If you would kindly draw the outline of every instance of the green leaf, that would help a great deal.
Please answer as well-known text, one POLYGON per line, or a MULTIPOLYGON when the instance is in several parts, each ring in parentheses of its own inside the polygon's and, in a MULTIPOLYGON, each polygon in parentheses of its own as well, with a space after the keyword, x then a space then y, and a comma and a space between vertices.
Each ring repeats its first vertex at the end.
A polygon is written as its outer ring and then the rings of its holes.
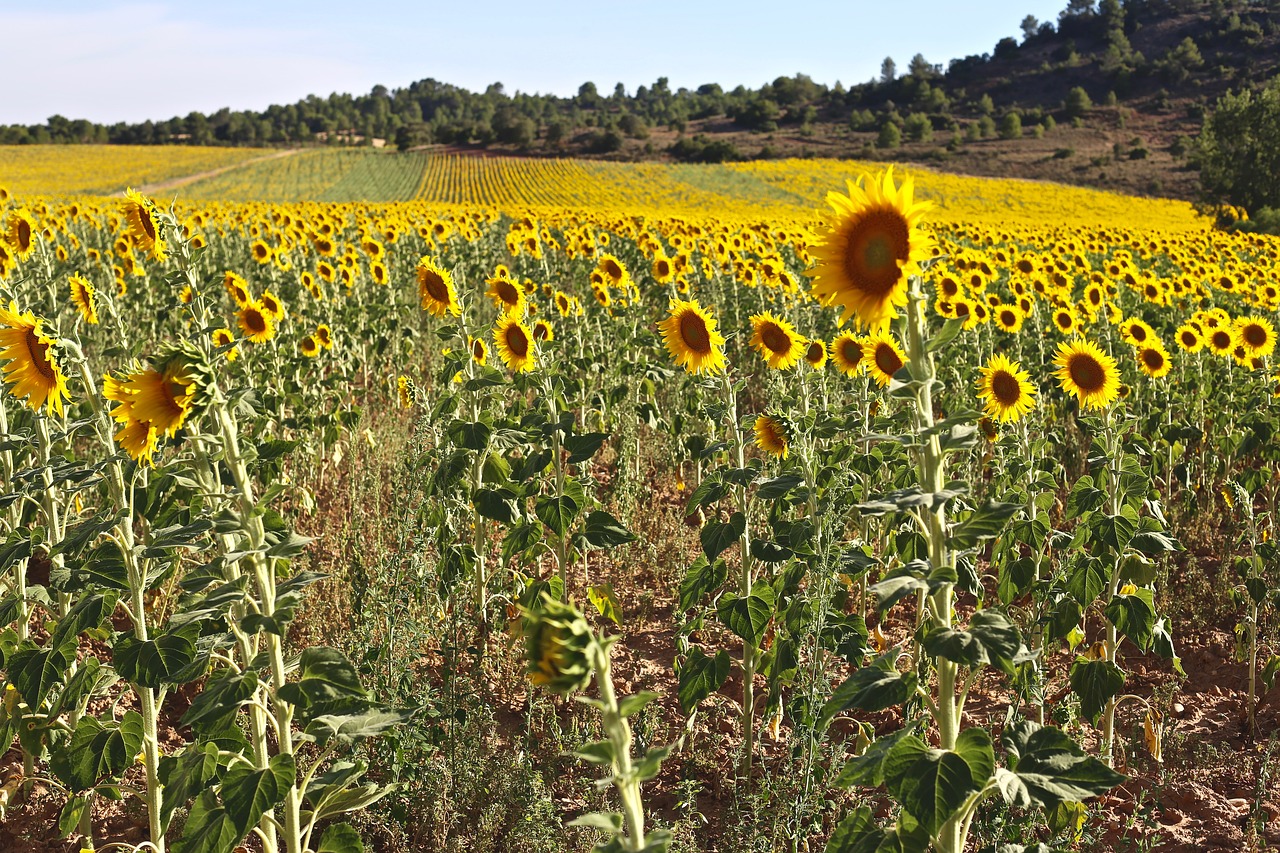
POLYGON ((913 734, 910 729, 903 729, 892 734, 877 739, 868 746, 864 753, 849 760, 839 774, 835 782, 836 787, 847 788, 855 785, 871 788, 878 787, 884 783, 884 764, 889 754, 900 740, 913 734))
POLYGON ((642 709, 654 700, 659 698, 659 694, 652 691, 642 691, 622 700, 619 704, 619 716, 624 719, 628 718, 642 709))
POLYGON ((790 474, 786 474, 765 481, 760 484, 757 491, 757 498, 768 501, 776 500, 785 496, 804 482, 802 477, 790 474))
POLYGON ((395 709, 380 703, 357 697, 344 697, 339 699, 319 702, 309 707, 306 714, 310 719, 305 731, 322 744, 335 737, 344 743, 350 743, 358 739, 377 736, 393 727, 407 722, 414 714, 411 710, 395 709))
POLYGON ((535 505, 535 512, 540 521, 559 538, 563 538, 580 511, 579 504, 571 497, 567 495, 559 496, 544 495, 539 497, 535 505))
POLYGON ((926 636, 923 646, 928 653, 972 668, 993 663, 1012 675, 1013 665, 1024 650, 1019 630, 1007 615, 999 611, 987 609, 974 614, 966 630, 936 627, 926 636))
POLYGON ((758 647, 764 636, 765 630, 773 615, 775 602, 775 594, 770 586, 762 582, 757 582, 752 588, 751 594, 745 597, 740 596, 736 593, 725 593, 717 604, 717 618, 745 642, 754 647, 758 647))
POLYGON ((252 671, 237 673, 231 670, 224 670, 207 681, 203 689, 194 699, 180 722, 185 726, 198 727, 214 723, 232 715, 251 698, 258 686, 258 675, 252 671))
POLYGON ((866 806, 862 806, 847 814, 835 827, 824 849, 824 853, 876 853, 885 835, 884 830, 875 824, 871 809, 866 806))
POLYGON ((71 664, 74 648, 68 645, 56 646, 51 644, 43 648, 25 647, 14 653, 7 662, 7 670, 10 679, 29 707, 38 709, 54 685, 61 683, 71 664))
POLYGON ((1134 594, 1117 594, 1104 609, 1104 614, 1112 623, 1120 634, 1124 635, 1145 651, 1150 647, 1156 621, 1152 592, 1148 589, 1138 589, 1134 594))
POLYGON ((892 668, 892 658, 894 652, 884 654, 870 665, 856 671, 837 688, 821 710, 819 717, 819 728, 825 728, 838 713, 851 708, 874 712, 903 703, 915 691, 917 679, 913 673, 900 673, 892 668))
POLYGON ((565 824, 567 826, 578 826, 596 829, 611 835, 616 835, 622 833, 624 819, 622 813, 612 812, 593 812, 584 814, 565 824))
POLYGON ((953 547, 960 549, 971 548, 979 542, 993 538, 1000 534, 1009 518, 1018 511, 1023 508, 1023 504, 988 501, 985 505, 975 510, 954 528, 951 535, 953 547))
POLYGON ((183 829, 183 836, 174 846, 174 853, 231 853, 246 833, 239 831, 212 789, 206 789, 199 795, 191 809, 183 829))
POLYGON ((89 715, 81 718, 65 747, 54 752, 50 760, 50 768, 56 777, 72 791, 80 792, 93 787, 105 778, 117 778, 132 765, 134 758, 141 749, 143 740, 142 717, 135 711, 128 711, 119 723, 113 720, 104 723, 89 715))
POLYGON ((516 554, 525 554, 537 544, 542 538, 542 530, 540 525, 525 522, 519 524, 510 530, 503 540, 502 547, 503 560, 510 561, 516 554))
POLYGON ((185 680, 182 676, 197 674, 185 672, 196 659, 196 640, 200 633, 200 624, 192 623, 164 634, 152 640, 141 641, 131 636, 123 638, 113 650, 113 660, 116 669, 127 682, 146 688, 158 688, 166 683, 180 683, 185 680))
POLYGON ((611 621, 616 625, 620 626, 621 608, 610 583, 593 585, 588 588, 588 598, 600 614, 611 621))
POLYGON ((214 743, 192 744, 176 756, 166 756, 161 759, 159 776, 163 785, 161 817, 162 823, 167 826, 177 808, 183 806, 210 785, 217 775, 219 759, 218 745, 214 743))
POLYGON ((358 831, 349 824, 343 823, 329 825, 325 830, 316 853, 364 853, 365 848, 358 831))
POLYGON ((686 576, 679 587, 679 608, 683 611, 691 609, 705 596, 720 588, 727 580, 727 565, 722 558, 709 563, 705 555, 701 555, 689 568, 686 576))
POLYGON ((467 422, 455 421, 449 425, 447 432, 451 441, 460 448, 476 451, 482 451, 487 448, 492 434, 492 428, 484 422, 467 422))
POLYGON ((1005 728, 1003 739, 1009 761, 1009 770, 997 775, 1001 791, 1009 804, 1025 807, 1033 804, 1051 808, 1064 801, 1078 802, 1104 793, 1122 782, 1124 777, 1093 757, 1086 756, 1078 745, 1059 729, 1040 725, 1030 721, 1018 721, 1005 728))
POLYGON ((728 522, 709 521, 705 524, 700 532, 700 540, 703 551, 708 560, 714 560, 741 537, 745 531, 746 521, 745 515, 741 512, 733 512, 728 522))
POLYGON ((1082 714, 1096 725, 1099 717, 1110 699, 1119 695, 1125 683, 1125 675, 1122 669, 1114 663, 1105 659, 1093 660, 1081 656, 1076 658, 1071 668, 1069 678, 1072 689, 1080 699, 1082 714))
POLYGON ((886 787, 903 806, 931 834, 936 834, 941 827, 979 787, 974 782, 974 772, 966 761, 956 752, 928 748, 919 738, 909 736, 898 743, 886 759, 884 772, 886 787))
POLYGON ((594 432, 581 435, 572 435, 565 438, 563 445, 565 450, 570 454, 567 460, 567 464, 577 464, 589 460, 599 449, 608 437, 608 433, 594 432))
POLYGON ((686 506, 685 515, 692 515, 697 508, 705 507, 725 497, 730 492, 730 487, 717 476, 712 475, 705 478, 692 492, 686 506))
POLYGON ((74 794, 69 796, 59 814, 57 825, 59 838, 65 839, 77 830, 79 822, 88 803, 88 797, 78 794, 74 794))
POLYGON ((998 580, 997 593, 1000 601, 1007 606, 1026 594, 1036 579, 1036 564, 1033 557, 1023 557, 1000 565, 998 572, 998 580))
POLYGON ((945 347, 960 334, 966 322, 964 318, 952 318, 946 320, 942 327, 928 339, 925 345, 926 351, 932 353, 941 351, 945 347))
POLYGON ((1108 578, 1100 560, 1085 557, 1068 576, 1066 587, 1067 591, 1079 604, 1083 608, 1087 608, 1102 594, 1103 590, 1107 588, 1108 578))
POLYGON ((340 651, 327 647, 311 647, 302 652, 300 660, 300 677, 298 681, 286 684, 278 689, 277 694, 284 701, 304 707, 313 703, 351 696, 362 698, 366 696, 354 667, 340 651))
POLYGON ((584 533, 586 539, 591 545, 601 548, 613 547, 634 541, 637 537, 623 526, 621 522, 609 513, 597 509, 589 514, 586 521, 584 533))
POLYGON ((1160 531, 1142 531, 1135 534, 1128 542, 1128 546, 1144 554, 1153 555, 1176 551, 1184 551, 1185 549, 1178 540, 1160 531))
POLYGON ((722 649, 713 657, 706 656, 699 647, 694 646, 690 650, 679 670, 678 699, 682 710, 686 715, 691 714, 698 704, 723 685, 729 673, 730 665, 730 658, 727 652, 722 649))
POLYGON ((501 488, 499 489, 482 489, 477 491, 472 498, 473 505, 478 513, 484 517, 505 524, 513 524, 517 516, 516 509, 516 494, 509 489, 501 488))
POLYGON ((992 738, 989 732, 982 728, 972 727, 961 731, 956 740, 955 751, 968 765, 972 773, 973 784, 979 789, 984 787, 993 774, 995 767, 995 758, 992 738))
POLYGON ((227 772, 220 786, 224 806, 227 814, 242 837, 258 824, 264 814, 283 802, 288 791, 295 784, 296 768, 293 756, 287 753, 272 756, 266 769, 261 770, 238 764, 227 772))

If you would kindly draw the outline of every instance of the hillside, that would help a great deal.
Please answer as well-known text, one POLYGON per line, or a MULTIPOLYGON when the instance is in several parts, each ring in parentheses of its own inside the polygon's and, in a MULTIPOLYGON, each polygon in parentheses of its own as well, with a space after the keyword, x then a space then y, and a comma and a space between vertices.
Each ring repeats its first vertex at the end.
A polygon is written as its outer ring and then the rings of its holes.
POLYGON ((1021 40, 1005 37, 987 54, 952 59, 944 68, 917 54, 903 69, 887 58, 879 79, 851 86, 819 84, 803 74, 779 78, 758 88, 725 90, 715 83, 672 91, 665 77, 629 92, 620 82, 608 96, 587 81, 572 98, 507 92, 499 82, 480 94, 428 78, 394 90, 379 86, 366 95, 317 97, 261 111, 194 113, 164 121, 104 126, 54 116, 45 125, 0 127, 0 143, 87 142, 256 146, 351 145, 456 151, 475 150, 512 155, 702 162, 800 157, 922 161, 949 172, 1058 181, 1140 194, 1193 198, 1198 183, 1193 141, 1206 111, 1227 91, 1261 84, 1280 70, 1280 0, 1183 0, 1179 2, 1071 0, 1055 23, 1023 19, 1021 40))

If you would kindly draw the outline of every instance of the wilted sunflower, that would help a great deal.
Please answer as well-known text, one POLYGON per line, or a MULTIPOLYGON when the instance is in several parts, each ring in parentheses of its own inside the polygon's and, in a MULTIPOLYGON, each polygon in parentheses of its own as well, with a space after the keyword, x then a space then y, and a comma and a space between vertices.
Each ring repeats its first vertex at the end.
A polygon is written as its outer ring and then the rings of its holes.
POLYGON ((526 372, 534 369, 536 355, 531 331, 515 316, 507 314, 498 319, 493 335, 499 356, 512 372, 526 372))
POLYGON ((806 362, 815 370, 821 370, 827 362, 828 356, 826 343, 820 340, 811 340, 805 346, 805 352, 804 357, 806 362))
POLYGON ((318 357, 321 347, 317 339, 312 335, 306 335, 299 343, 299 350, 305 357, 312 358, 318 357))
POLYGON ((904 353, 891 335, 885 332, 877 332, 864 339, 862 343, 862 356, 867 365, 868 370, 879 386, 884 387, 888 386, 894 374, 904 366, 906 358, 904 353))
POLYGON ((1262 358, 1268 356, 1275 350, 1276 342, 1276 331, 1274 326, 1266 317, 1256 316, 1241 318, 1236 323, 1239 343, 1243 345, 1250 356, 1262 358))
POLYGON ((69 278, 70 298, 80 315, 87 324, 94 325, 99 324, 96 302, 96 291, 92 284, 85 278, 78 274, 72 274, 69 278))
POLYGON ((672 299, 669 306, 669 316, 658 325, 669 352, 676 363, 695 375, 703 372, 718 373, 726 367, 727 363, 723 349, 725 338, 716 330, 717 322, 698 302, 672 299))
POLYGON ((442 317, 448 314, 459 316, 461 311, 451 274, 433 261, 430 257, 425 256, 420 259, 416 269, 419 291, 422 308, 437 317, 442 317))
POLYGON ((1162 344, 1156 340, 1152 343, 1138 348, 1135 354, 1141 371, 1151 378, 1162 378, 1170 372, 1171 366, 1169 355, 1162 344))
POLYGON ((156 204, 131 188, 127 188, 124 212, 129 230, 135 241, 144 251, 149 251, 155 260, 164 261, 167 257, 165 244, 161 232, 156 204))
MULTIPOLYGON (((233 331, 228 328, 221 328, 213 331, 211 338, 214 347, 218 349, 229 346, 234 343, 235 339, 233 331)), ((238 347, 233 346, 225 352, 225 357, 228 362, 234 361, 238 355, 238 347)))
POLYGON ((770 368, 780 370, 788 369, 797 364, 804 352, 804 341, 796 333, 794 328, 787 320, 776 317, 772 313, 766 312, 751 317, 753 332, 750 343, 767 362, 770 368))
POLYGON ((522 316, 526 297, 524 291, 519 285, 505 277, 495 277, 487 280, 488 287, 486 294, 501 313, 522 316))
POLYGON ((1029 380, 1029 375, 1018 363, 1010 361, 1005 355, 997 354, 992 357, 985 366, 981 368, 976 382, 978 397, 984 401, 984 411, 988 417, 999 422, 1016 422, 1034 406, 1035 389, 1029 380))
POLYGON ((836 337, 830 344, 830 355, 837 368, 847 376, 853 376, 865 369, 863 345, 865 338, 852 332, 845 332, 836 337))
POLYGON ((29 311, 20 315, 15 302, 10 302, 8 310, 0 308, 0 360, 6 362, 3 368, 4 382, 10 386, 10 392, 35 412, 43 406, 48 414, 63 414, 63 402, 70 397, 65 376, 58 361, 57 341, 43 331, 44 320, 36 317, 29 311))
POLYGON ((1180 348, 1187 352, 1192 353, 1198 352, 1204 345, 1204 339, 1199 329, 1189 323, 1185 323, 1177 329, 1175 337, 1180 348))
POLYGON ((838 305, 841 309, 841 323, 855 316, 859 325, 879 329, 897 314, 896 307, 906 305, 908 276, 917 273, 919 263, 929 256, 932 239, 917 226, 931 203, 914 201, 913 181, 909 178, 896 188, 891 167, 881 175, 865 178, 862 183, 847 182, 848 196, 833 191, 827 194, 827 202, 834 210, 825 242, 812 249, 818 263, 811 275, 814 279, 812 294, 823 306, 838 305))
POLYGON ((261 343, 269 340, 275 335, 275 326, 273 315, 256 302, 251 301, 242 307, 237 314, 237 322, 246 339, 255 343, 261 343))
POLYGON ((783 459, 787 458, 789 450, 790 430, 789 425, 781 418, 762 413, 756 419, 753 426, 756 444, 762 450, 776 457, 783 459))
POLYGON ((6 237, 9 244, 18 258, 23 259, 30 255, 35 245, 36 228, 35 223, 28 212, 24 210, 14 210, 9 215, 6 230, 6 237))
POLYGON ((1090 341, 1076 340, 1060 343, 1054 363, 1058 368, 1055 375, 1064 391, 1076 397, 1082 408, 1104 408, 1117 398, 1120 386, 1119 375, 1115 360, 1090 341))
POLYGON ((524 632, 526 644, 527 673, 531 682, 563 695, 585 689, 592 676, 592 665, 587 653, 594 641, 589 624, 571 603, 563 603, 544 594, 541 600, 534 608, 524 610, 524 632))

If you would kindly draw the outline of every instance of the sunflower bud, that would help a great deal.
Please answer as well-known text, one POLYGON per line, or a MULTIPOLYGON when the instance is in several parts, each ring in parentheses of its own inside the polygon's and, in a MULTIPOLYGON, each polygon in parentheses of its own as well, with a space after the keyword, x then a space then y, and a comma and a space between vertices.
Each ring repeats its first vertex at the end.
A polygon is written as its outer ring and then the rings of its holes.
POLYGON ((528 672, 531 682, 564 695, 584 689, 590 681, 592 668, 587 652, 594 640, 590 627, 576 607, 544 596, 535 609, 525 610, 526 628, 525 632, 528 672))

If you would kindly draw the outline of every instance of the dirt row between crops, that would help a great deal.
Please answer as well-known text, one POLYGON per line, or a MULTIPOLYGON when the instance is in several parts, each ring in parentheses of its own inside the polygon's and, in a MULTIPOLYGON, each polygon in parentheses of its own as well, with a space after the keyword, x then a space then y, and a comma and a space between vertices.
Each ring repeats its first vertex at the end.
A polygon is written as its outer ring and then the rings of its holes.
MULTIPOLYGON (((168 190, 177 188, 221 175, 227 172, 243 168, 252 164, 285 157, 296 154, 301 149, 284 149, 271 154, 250 159, 226 166, 150 184, 145 184, 135 188, 138 192, 148 195, 153 195, 168 190)), ((121 190, 109 196, 115 198, 121 198, 125 196, 125 191, 121 190)))

